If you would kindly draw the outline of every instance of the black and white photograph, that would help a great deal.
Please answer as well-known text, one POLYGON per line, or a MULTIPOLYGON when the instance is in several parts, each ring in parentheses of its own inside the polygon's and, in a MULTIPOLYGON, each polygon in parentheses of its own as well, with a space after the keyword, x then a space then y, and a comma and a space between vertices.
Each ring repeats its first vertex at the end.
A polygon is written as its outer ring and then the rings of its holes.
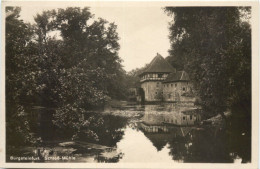
POLYGON ((59 163, 72 165, 83 164, 118 164, 164 164, 170 168, 187 164, 230 164, 238 166, 257 163, 255 154, 258 149, 258 86, 254 85, 258 82, 258 47, 254 41, 253 30, 258 16, 254 19, 258 3, 239 3, 232 5, 223 3, 218 5, 202 3, 198 5, 186 2, 187 5, 180 5, 176 2, 104 2, 85 2, 75 3, 67 1, 54 3, 48 2, 9 2, 2 2, 2 45, 1 70, 3 90, 1 95, 3 99, 1 113, 4 131, 1 135, 4 142, 1 153, 1 164, 11 164, 15 166, 59 163), (252 49, 256 49, 255 55, 252 49))

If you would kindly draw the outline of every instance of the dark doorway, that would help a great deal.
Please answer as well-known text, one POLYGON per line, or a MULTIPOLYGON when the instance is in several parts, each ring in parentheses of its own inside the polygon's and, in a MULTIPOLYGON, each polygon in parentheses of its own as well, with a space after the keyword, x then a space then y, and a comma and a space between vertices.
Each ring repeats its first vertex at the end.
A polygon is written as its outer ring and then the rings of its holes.
POLYGON ((139 88, 139 92, 141 97, 141 104, 144 104, 145 102, 145 93, 143 89, 144 88, 139 88))

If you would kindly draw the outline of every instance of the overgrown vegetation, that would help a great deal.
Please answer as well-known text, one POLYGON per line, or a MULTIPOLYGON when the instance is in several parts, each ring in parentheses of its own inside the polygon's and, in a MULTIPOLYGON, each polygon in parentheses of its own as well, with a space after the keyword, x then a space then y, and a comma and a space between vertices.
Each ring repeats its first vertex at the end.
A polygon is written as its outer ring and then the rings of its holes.
POLYGON ((251 9, 248 7, 176 7, 168 7, 164 10, 174 18, 170 26, 170 38, 171 44, 170 55, 167 59, 179 69, 183 69, 188 72, 197 92, 202 101, 200 103, 209 116, 218 114, 222 114, 226 111, 232 109, 233 106, 238 104, 245 108, 245 114, 251 114, 251 27, 248 21, 245 17, 249 18, 251 9))
POLYGON ((201 99, 199 103, 202 107, 207 118, 220 114, 226 120, 226 126, 222 126, 226 129, 223 133, 227 134, 227 142, 221 144, 228 144, 238 155, 248 152, 243 155, 243 162, 248 162, 251 158, 251 120, 252 116, 251 107, 251 27, 250 23, 251 11, 251 7, 168 7, 164 10, 174 19, 170 25, 170 34, 171 48, 169 51, 170 55, 167 59, 178 69, 187 71, 194 85, 196 93, 201 99), (231 111, 232 115, 227 120, 224 114, 225 111, 231 111), (241 140, 244 149, 241 151, 240 143, 231 142, 230 140, 241 140))
POLYGON ((95 19, 88 8, 71 8, 46 11, 34 17, 36 24, 26 23, 19 19, 20 8, 16 7, 7 7, 6 10, 6 108, 7 132, 7 142, 11 144, 20 140, 20 145, 28 143, 37 142, 37 138, 32 136, 32 131, 30 130, 31 116, 25 109, 29 107, 39 106, 47 108, 53 108, 55 112, 52 120, 58 127, 73 128, 75 139, 82 130, 87 135, 98 140, 98 137, 93 130, 93 125, 102 126, 103 120, 92 115, 86 115, 86 111, 98 107, 102 107, 108 99, 125 99, 125 94, 126 86, 125 82, 126 74, 122 67, 118 51, 120 47, 118 43, 119 37, 116 31, 117 27, 114 23, 109 23, 103 19, 95 19), (52 35, 59 32, 57 37, 52 35))

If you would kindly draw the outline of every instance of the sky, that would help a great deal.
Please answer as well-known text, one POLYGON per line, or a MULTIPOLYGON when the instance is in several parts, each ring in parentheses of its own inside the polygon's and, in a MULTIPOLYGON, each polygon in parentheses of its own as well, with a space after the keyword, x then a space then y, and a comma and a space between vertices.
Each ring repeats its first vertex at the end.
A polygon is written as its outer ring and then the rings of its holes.
MULTIPOLYGON (((122 64, 125 70, 129 71, 136 68, 140 68, 151 61, 155 57, 157 53, 161 54, 164 58, 168 56, 168 50, 170 49, 169 34, 169 23, 172 19, 167 15, 161 7, 91 7, 90 10, 95 16, 95 19, 100 18, 98 17, 105 19, 110 22, 114 22, 117 26, 117 31, 120 38, 119 42, 120 46, 119 55, 123 60, 122 64)), ((35 23, 33 18, 37 13, 41 13, 44 9, 45 10, 55 9, 52 7, 37 7, 23 6, 20 14, 22 19, 26 22, 35 23)))

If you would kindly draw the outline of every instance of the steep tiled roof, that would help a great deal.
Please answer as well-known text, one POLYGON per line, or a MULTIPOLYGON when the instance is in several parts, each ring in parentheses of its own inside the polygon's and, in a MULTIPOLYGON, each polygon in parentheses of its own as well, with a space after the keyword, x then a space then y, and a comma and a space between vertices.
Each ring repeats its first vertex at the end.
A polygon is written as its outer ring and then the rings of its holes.
POLYGON ((190 80, 188 74, 184 71, 177 71, 176 73, 172 73, 168 75, 168 76, 165 80, 164 82, 171 82, 184 81, 188 81, 190 80))
POLYGON ((166 73, 175 72, 175 70, 161 55, 157 53, 157 56, 151 61, 149 65, 141 74, 148 73, 166 73))

